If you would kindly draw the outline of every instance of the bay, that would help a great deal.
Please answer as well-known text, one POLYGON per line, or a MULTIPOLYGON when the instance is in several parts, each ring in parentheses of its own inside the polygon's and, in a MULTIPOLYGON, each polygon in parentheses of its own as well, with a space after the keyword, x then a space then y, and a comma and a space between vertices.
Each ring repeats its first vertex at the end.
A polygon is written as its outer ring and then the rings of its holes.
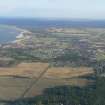
POLYGON ((3 44, 11 42, 15 40, 16 40, 16 36, 20 34, 21 31, 16 28, 17 27, 8 26, 4 26, 0 25, 0 44, 3 44))

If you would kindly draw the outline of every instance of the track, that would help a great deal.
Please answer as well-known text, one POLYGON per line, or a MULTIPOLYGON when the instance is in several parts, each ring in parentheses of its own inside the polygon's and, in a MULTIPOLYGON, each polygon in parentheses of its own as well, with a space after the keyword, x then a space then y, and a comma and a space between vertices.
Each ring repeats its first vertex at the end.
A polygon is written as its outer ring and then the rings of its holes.
POLYGON ((35 85, 42 77, 48 70, 51 66, 50 65, 44 70, 43 71, 39 76, 38 78, 33 81, 30 85, 24 92, 21 96, 20 99, 24 98, 28 92, 30 92, 33 86, 35 86, 35 85))

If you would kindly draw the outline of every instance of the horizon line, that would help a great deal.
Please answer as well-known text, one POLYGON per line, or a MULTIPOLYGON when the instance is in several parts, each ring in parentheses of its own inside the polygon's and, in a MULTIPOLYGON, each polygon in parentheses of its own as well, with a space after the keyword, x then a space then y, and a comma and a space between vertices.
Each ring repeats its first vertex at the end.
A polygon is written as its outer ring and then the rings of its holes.
POLYGON ((46 20, 57 21, 55 20, 60 21, 105 21, 105 19, 94 19, 90 18, 92 19, 88 18, 52 18, 38 17, 12 17, 0 16, 0 19, 27 19, 40 20, 46 20))

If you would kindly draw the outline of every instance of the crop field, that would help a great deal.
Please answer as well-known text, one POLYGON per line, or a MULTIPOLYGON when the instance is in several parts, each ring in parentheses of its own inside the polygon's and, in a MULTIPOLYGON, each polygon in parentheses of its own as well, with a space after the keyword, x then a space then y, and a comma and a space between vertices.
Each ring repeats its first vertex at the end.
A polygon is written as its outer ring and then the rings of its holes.
POLYGON ((4 77, 0 77, 0 101, 5 101, 18 99, 24 91, 32 81, 32 79, 26 78, 19 78, 8 76, 2 76, 4 77))
POLYGON ((29 78, 34 77, 35 78, 36 77, 37 78, 44 69, 48 67, 48 63, 21 63, 13 67, 4 67, 0 68, 0 76, 15 76, 19 77, 17 76, 22 77, 31 77, 29 78))
POLYGON ((88 85, 92 85, 94 82, 94 80, 90 80, 81 78, 77 78, 65 79, 55 79, 47 78, 43 78, 38 81, 40 82, 37 82, 25 96, 26 97, 31 97, 36 96, 42 94, 44 90, 48 88, 52 88, 58 86, 66 85, 69 86, 67 85, 72 86, 76 86, 83 87, 88 85))
POLYGON ((7 68, 8 67, 0 68, 0 100, 11 100, 18 99, 25 90, 29 87, 32 82, 36 80, 40 74, 40 72, 41 74, 46 67, 47 69, 48 64, 46 63, 22 63, 16 66, 7 68))
POLYGON ((79 67, 75 68, 69 67, 52 67, 51 69, 50 67, 45 75, 45 77, 50 78, 69 78, 78 77, 86 75, 93 74, 94 72, 95 71, 91 68, 87 67, 79 67))
POLYGON ((94 72, 92 68, 82 67, 78 68, 64 67, 54 67, 48 68, 48 69, 45 73, 43 73, 46 69, 49 65, 48 63, 39 63, 41 62, 36 63, 32 62, 34 63, 21 63, 13 67, 4 67, 0 68, 0 100, 12 100, 19 99, 26 89, 29 88, 32 83, 34 83, 32 87, 27 93, 25 96, 26 97, 32 97, 40 94, 45 90, 43 89, 48 88, 63 85, 80 86, 85 86, 94 82, 93 80, 89 80, 81 78, 78 78, 78 77, 86 75, 93 74, 94 72), (43 74, 41 77, 42 72, 43 74))

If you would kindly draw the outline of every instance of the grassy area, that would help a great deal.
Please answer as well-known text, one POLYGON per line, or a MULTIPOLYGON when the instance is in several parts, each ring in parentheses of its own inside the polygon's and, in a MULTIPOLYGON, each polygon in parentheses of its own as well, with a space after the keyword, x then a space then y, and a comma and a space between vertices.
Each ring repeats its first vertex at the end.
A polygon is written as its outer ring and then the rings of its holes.
POLYGON ((105 52, 101 51, 103 52, 97 52, 96 57, 97 61, 105 60, 105 52))
POLYGON ((40 63, 36 62, 38 63, 21 63, 13 67, 1 67, 0 70, 0 76, 15 76, 26 77, 33 78, 31 77, 36 77, 36 78, 40 75, 41 71, 42 73, 44 69, 48 67, 49 64, 47 63, 42 63, 38 62, 40 63))
POLYGON ((33 86, 30 90, 25 96, 26 97, 33 97, 42 93, 44 90, 46 88, 63 85, 67 85, 83 87, 90 84, 93 84, 94 82, 93 80, 89 80, 84 78, 78 78, 76 77, 83 76, 93 74, 94 72, 92 68, 82 67, 78 68, 62 67, 52 67, 47 70, 41 77, 40 76, 44 71, 49 65, 48 63, 44 63, 36 62, 38 63, 33 62, 31 63, 21 63, 12 67, 1 67, 0 70, 0 99, 3 100, 11 100, 18 99, 23 93, 30 85, 31 84, 35 81, 36 81, 35 84, 33 84, 33 86), (39 79, 38 79, 39 77, 41 78, 39 79), (37 81, 35 80, 39 80, 37 81), (76 78, 73 78, 74 77, 76 78))
POLYGON ((91 74, 94 74, 94 70, 92 68, 86 67, 74 67, 76 68, 70 67, 53 67, 49 68, 47 72, 44 76, 48 78, 59 78, 57 79, 62 78, 69 78, 78 77, 91 74))

